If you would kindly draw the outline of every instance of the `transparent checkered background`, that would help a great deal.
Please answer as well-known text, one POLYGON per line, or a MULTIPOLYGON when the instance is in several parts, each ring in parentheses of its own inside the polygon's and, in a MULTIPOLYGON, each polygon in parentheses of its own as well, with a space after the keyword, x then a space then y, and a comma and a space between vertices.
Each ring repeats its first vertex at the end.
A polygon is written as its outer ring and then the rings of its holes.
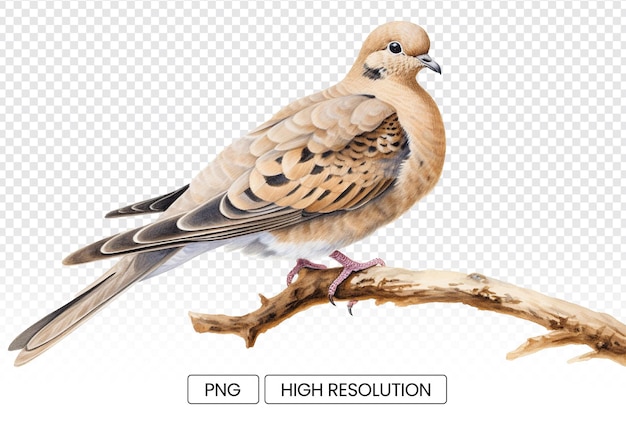
MULTIPOLYGON (((107 210, 179 188, 228 144, 271 116, 282 105, 338 82, 350 67, 366 35, 380 23, 401 19, 421 24, 431 36, 431 56, 442 65, 443 75, 423 71, 418 79, 439 104, 446 127, 448 146, 444 173, 435 190, 399 220, 344 251, 360 261, 380 255, 392 266, 481 272, 626 319, 623 254, 625 213, 622 131, 624 9, 621 2, 478 2, 460 7, 459 2, 317 2, 86 1, 5 1, 0 6, 0 171, 4 200, 0 215, 3 287, 0 291, 1 340, 5 345, 23 328, 66 301, 111 264, 107 262, 64 268, 59 261, 68 253, 93 240, 142 223, 142 218, 103 220, 107 210)), ((133 288, 46 356, 38 366, 89 374, 94 365, 127 375, 143 366, 177 368, 181 377, 192 372, 284 373, 411 372, 418 361, 444 372, 485 362, 485 357, 505 366, 504 354, 542 330, 526 323, 456 305, 428 305, 404 309, 361 302, 350 319, 343 307, 316 307, 261 336, 254 350, 245 350, 239 338, 193 334, 186 311, 238 314, 257 308, 259 292, 272 296, 281 290, 292 261, 260 260, 219 250, 133 288), (372 358, 390 363, 372 368, 372 358)), ((579 351, 544 359, 551 368, 579 351)), ((0 359, 9 365, 13 355, 3 354, 0 359)))

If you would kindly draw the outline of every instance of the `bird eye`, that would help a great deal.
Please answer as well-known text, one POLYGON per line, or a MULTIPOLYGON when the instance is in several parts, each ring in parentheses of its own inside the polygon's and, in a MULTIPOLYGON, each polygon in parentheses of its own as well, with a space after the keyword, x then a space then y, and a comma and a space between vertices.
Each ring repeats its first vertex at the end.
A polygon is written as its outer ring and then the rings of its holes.
POLYGON ((403 52, 402 47, 399 42, 395 41, 393 41, 388 44, 388 50, 394 54, 399 54, 403 52))

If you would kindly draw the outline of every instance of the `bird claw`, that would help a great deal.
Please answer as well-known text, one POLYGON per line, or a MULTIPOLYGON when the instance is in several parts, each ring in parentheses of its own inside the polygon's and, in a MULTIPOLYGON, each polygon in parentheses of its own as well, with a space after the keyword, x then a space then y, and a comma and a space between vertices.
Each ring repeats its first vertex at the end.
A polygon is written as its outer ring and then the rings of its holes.
POLYGON ((351 316, 353 316, 353 314, 352 309, 354 305, 359 301, 356 300, 352 300, 348 302, 347 307, 348 311, 351 316))
POLYGON ((300 259, 297 259, 296 264, 292 270, 288 274, 286 279, 287 283, 287 286, 290 286, 292 282, 294 277, 298 274, 300 270, 304 268, 317 269, 326 269, 327 267, 322 264, 317 264, 310 261, 306 259, 300 259))
MULTIPOLYGON (((364 270, 376 265, 380 265, 385 266, 385 262, 381 258, 376 258, 364 263, 360 263, 355 261, 338 251, 335 251, 329 256, 337 261, 343 266, 343 270, 330 286, 328 293, 330 302, 336 306, 334 302, 333 297, 339 285, 353 273, 364 270)), ((352 314, 352 308, 357 301, 350 301, 348 304, 348 310, 351 316, 352 314)))

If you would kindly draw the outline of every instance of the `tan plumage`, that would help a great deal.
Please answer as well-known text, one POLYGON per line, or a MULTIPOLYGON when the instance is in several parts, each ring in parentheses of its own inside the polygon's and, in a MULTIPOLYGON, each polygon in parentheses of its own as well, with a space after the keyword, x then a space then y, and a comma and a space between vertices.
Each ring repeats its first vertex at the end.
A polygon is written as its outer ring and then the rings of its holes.
POLYGON ((423 29, 408 22, 393 22, 379 27, 368 37, 353 67, 343 81, 323 91, 291 103, 268 121, 224 150, 186 186, 176 191, 113 211, 106 216, 114 217, 163 211, 161 218, 145 226, 98 241, 68 256, 63 263, 70 264, 123 256, 119 262, 71 302, 36 323, 15 339, 9 349, 22 349, 15 364, 23 364, 46 350, 134 282, 166 271, 205 251, 227 244, 258 254, 298 257, 324 254, 362 238, 403 213, 434 186, 442 170, 445 148, 444 126, 435 103, 417 83, 416 75, 424 66, 440 72, 439 67, 427 54, 430 42, 423 29))

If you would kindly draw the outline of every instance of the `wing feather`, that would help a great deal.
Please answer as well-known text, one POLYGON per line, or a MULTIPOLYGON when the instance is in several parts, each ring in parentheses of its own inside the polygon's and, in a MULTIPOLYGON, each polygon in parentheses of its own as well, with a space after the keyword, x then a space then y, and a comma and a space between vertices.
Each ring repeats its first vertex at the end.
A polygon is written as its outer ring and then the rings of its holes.
POLYGON ((189 185, 185 185, 177 190, 164 195, 142 201, 111 211, 105 215, 105 218, 111 218, 143 214, 148 214, 162 212, 166 210, 188 189, 189 185))
MULTIPOLYGON (((174 211, 153 223, 98 241, 69 256, 65 263, 76 263, 125 254, 181 246, 191 242, 221 240, 286 227, 320 215, 358 208, 380 195, 394 183, 401 164, 408 154, 407 144, 402 144, 406 137, 400 127, 395 113, 389 105, 370 96, 340 94, 337 88, 299 102, 298 107, 291 106, 288 114, 284 111, 243 139, 236 147, 246 152, 239 154, 229 148, 211 165, 201 172, 203 178, 192 182, 187 199, 174 211), (217 173, 222 191, 217 193, 195 188, 208 180, 207 173, 217 173), (201 194, 212 195, 209 200, 188 199, 201 194)), ((161 208, 177 193, 173 193, 134 206, 161 208)), ((188 190, 184 188, 179 190, 179 196, 188 190)))

